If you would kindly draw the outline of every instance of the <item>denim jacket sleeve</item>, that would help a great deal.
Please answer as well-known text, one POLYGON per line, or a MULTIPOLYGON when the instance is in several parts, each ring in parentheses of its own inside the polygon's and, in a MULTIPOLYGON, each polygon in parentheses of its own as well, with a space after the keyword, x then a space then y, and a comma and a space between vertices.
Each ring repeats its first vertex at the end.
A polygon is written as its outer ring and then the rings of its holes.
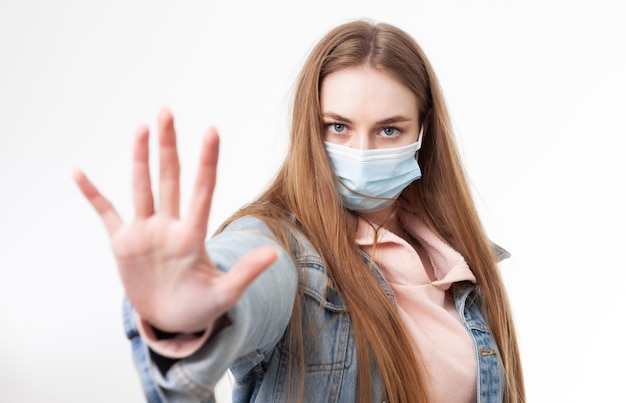
POLYGON ((139 336, 132 307, 126 300, 124 317, 126 333, 132 344, 134 361, 141 378, 143 389, 148 402, 184 402, 213 401, 213 389, 228 368, 236 364, 240 369, 253 368, 265 358, 282 336, 289 322, 297 289, 298 279, 297 270, 289 254, 274 239, 270 231, 260 220, 250 217, 244 217, 231 224, 224 231, 207 242, 206 247, 213 262, 220 271, 227 271, 246 253, 260 246, 272 245, 281 251, 279 258, 250 285, 237 304, 227 312, 231 324, 216 334, 192 355, 175 363, 163 374, 151 358, 149 349, 139 336))

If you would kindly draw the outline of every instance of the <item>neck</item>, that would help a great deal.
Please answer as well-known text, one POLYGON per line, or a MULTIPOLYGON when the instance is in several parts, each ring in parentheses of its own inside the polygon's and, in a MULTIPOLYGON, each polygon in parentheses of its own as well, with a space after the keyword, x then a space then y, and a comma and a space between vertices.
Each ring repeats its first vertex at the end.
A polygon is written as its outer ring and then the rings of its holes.
POLYGON ((375 228, 384 228, 400 236, 403 234, 402 226, 398 219, 397 210, 395 203, 390 206, 383 209, 372 212, 363 212, 359 214, 362 218, 368 221, 373 224, 375 228))

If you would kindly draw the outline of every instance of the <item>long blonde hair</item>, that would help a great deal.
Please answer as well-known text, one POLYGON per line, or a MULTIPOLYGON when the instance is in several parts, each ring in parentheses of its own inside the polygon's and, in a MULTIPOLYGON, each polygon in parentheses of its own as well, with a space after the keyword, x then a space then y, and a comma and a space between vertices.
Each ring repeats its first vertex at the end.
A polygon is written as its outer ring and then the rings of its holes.
MULTIPOLYGON (((265 221, 287 247, 287 236, 281 223, 295 220, 297 227, 309 240, 320 254, 326 266, 328 276, 347 301, 357 347, 359 401, 372 401, 372 379, 374 371, 378 370, 387 401, 411 403, 428 401, 424 385, 425 374, 421 374, 413 354, 406 354, 414 349, 395 308, 360 255, 355 242, 354 214, 343 208, 335 184, 335 176, 324 149, 319 90, 321 82, 328 74, 345 68, 364 65, 389 73, 414 93, 418 99, 420 121, 424 121, 424 141, 418 157, 424 176, 406 188, 398 201, 402 208, 415 214, 464 256, 482 289, 484 313, 500 353, 505 372, 505 402, 524 402, 525 397, 520 359, 510 307, 490 243, 482 226, 471 195, 455 143, 450 121, 438 81, 429 62, 420 47, 408 34, 389 24, 353 21, 336 27, 323 37, 310 54, 301 71, 293 99, 290 144, 286 159, 273 181, 257 200, 238 211, 228 222, 247 214, 256 215, 265 221)), ((294 343, 301 342, 301 318, 297 299, 290 324, 290 333, 295 335, 294 343)))

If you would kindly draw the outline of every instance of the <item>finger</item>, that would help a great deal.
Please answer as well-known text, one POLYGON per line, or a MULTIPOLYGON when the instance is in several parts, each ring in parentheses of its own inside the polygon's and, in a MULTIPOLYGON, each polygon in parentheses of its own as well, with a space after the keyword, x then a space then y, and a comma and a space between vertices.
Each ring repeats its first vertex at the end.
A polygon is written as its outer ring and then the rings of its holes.
POLYGON ((273 247, 265 246, 256 249, 243 256, 241 260, 225 275, 223 279, 226 289, 223 295, 231 297, 225 304, 232 306, 240 298, 243 293, 255 279, 277 259, 280 253, 279 250, 273 247))
POLYGON ((208 221, 216 179, 217 165, 219 153, 219 137, 216 129, 212 127, 208 131, 204 137, 201 152, 197 175, 193 195, 190 206, 189 214, 188 218, 197 230, 206 233, 208 221))
POLYGON ((161 111, 158 118, 159 136, 160 181, 159 198, 160 203, 159 210, 166 215, 177 218, 179 217, 179 180, 180 168, 176 144, 176 135, 173 123, 173 117, 169 110, 164 108, 161 111))
POLYGON ((146 126, 141 126, 136 132, 133 159, 133 197, 136 216, 139 218, 146 218, 154 213, 154 205, 149 168, 149 146, 148 148, 149 132, 146 126))
POLYGON ((116 233, 118 229, 122 224, 122 220, 111 203, 103 196, 99 192, 83 172, 79 170, 75 170, 73 175, 74 179, 82 193, 96 211, 100 216, 111 238, 116 233))

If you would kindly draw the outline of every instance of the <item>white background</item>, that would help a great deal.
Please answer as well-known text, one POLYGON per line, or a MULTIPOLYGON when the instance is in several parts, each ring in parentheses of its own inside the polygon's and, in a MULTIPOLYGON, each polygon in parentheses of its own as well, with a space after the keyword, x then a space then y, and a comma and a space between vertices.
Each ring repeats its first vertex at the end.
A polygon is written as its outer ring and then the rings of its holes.
POLYGON ((154 128, 158 108, 169 105, 175 115, 183 167, 183 207, 188 200, 201 137, 208 125, 217 125, 222 137, 218 184, 210 225, 211 230, 239 206, 253 198, 271 178, 283 156, 288 126, 288 107, 293 81, 311 47, 326 31, 340 22, 363 17, 393 23, 413 34, 429 56, 442 83, 477 200, 491 238, 509 249, 514 256, 501 266, 516 318, 530 402, 623 400, 626 353, 623 334, 625 191, 626 27, 620 1, 374 1, 247 2, 135 1, 0 1, 0 402, 139 402, 143 400, 123 332, 120 313, 122 292, 103 225, 71 181, 74 167, 82 167, 127 219, 133 215, 130 194, 130 161, 133 130, 143 122, 154 128))

